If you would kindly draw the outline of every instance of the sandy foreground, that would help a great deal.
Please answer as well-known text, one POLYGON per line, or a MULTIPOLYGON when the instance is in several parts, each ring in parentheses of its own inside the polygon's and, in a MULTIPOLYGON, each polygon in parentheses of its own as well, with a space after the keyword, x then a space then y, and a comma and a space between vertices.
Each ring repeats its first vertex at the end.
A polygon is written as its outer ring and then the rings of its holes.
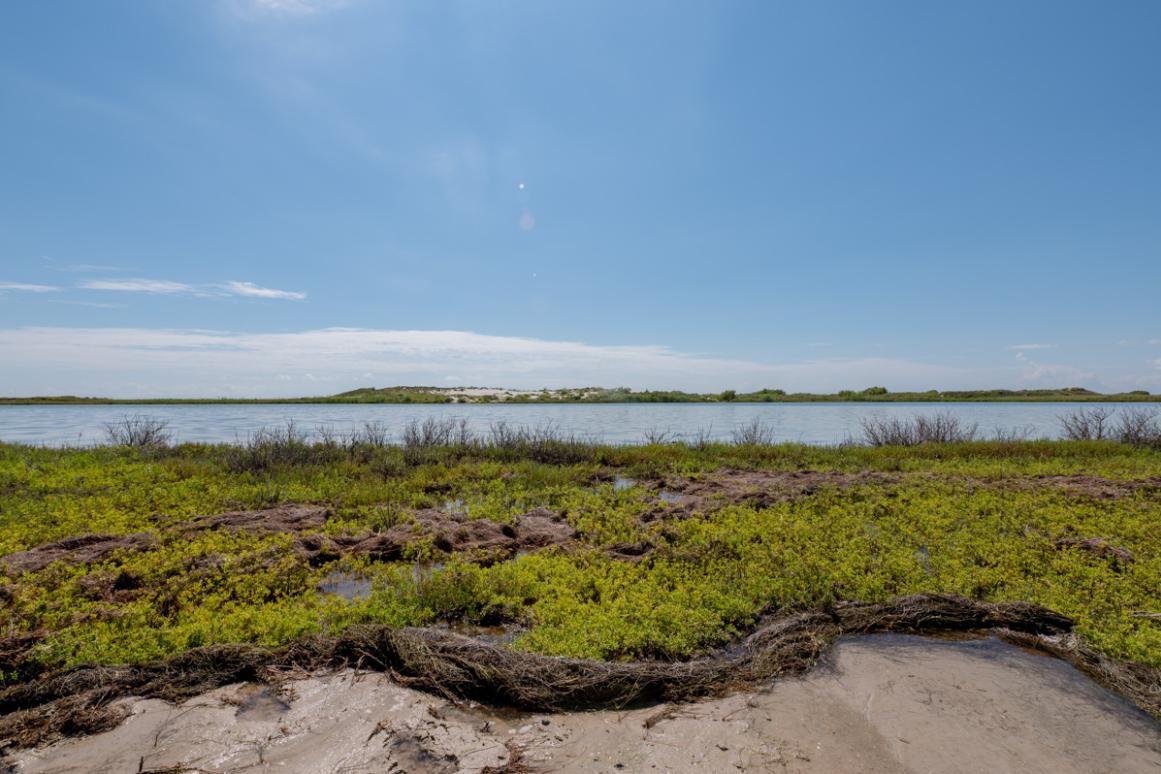
POLYGON ((947 641, 895 635, 874 635, 838 642, 826 662, 804 677, 781 680, 762 690, 735 694, 725 699, 626 710, 541 715, 459 705, 401 686, 382 674, 347 671, 289 682, 279 694, 256 684, 224 687, 175 706, 156 700, 130 700, 133 714, 113 731, 14 755, 9 771, 19 773, 192 771, 197 772, 473 772, 505 770, 559 772, 1113 772, 1161 772, 1161 724, 1059 660, 1021 650, 994 639, 947 641))

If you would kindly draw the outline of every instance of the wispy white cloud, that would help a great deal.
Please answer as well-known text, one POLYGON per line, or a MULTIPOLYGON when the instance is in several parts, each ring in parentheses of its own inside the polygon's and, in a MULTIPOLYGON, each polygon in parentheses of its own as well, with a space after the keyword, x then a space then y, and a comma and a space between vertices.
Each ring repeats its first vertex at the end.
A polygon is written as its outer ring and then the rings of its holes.
POLYGON ((83 289, 153 294, 186 295, 202 297, 230 295, 270 299, 295 300, 305 300, 306 292, 280 290, 260 286, 250 282, 233 281, 217 284, 193 284, 168 280, 134 278, 122 280, 95 280, 83 282, 78 286, 83 289))
POLYGON ((66 305, 81 306, 93 308, 109 309, 124 308, 126 304, 114 303, 107 303, 77 300, 54 299, 51 303, 66 305))
POLYGON ((126 270, 121 267, 111 265, 78 263, 76 264, 53 265, 52 267, 58 271, 76 273, 103 272, 118 272, 126 270))
POLYGON ((262 298, 294 300, 305 300, 306 292, 288 291, 262 287, 250 282, 230 281, 221 286, 228 292, 237 295, 262 298))
POLYGON ((95 280, 82 282, 79 287, 86 289, 111 291, 136 292, 154 294, 183 294, 204 295, 204 291, 199 290, 196 286, 184 283, 166 280, 144 279, 110 280, 95 280))
POLYGON ((1148 344, 1156 346, 1157 345, 1161 345, 1161 338, 1158 338, 1154 339, 1149 339, 1148 344))
POLYGON ((55 286, 40 284, 23 283, 13 282, 0 282, 0 293, 7 291, 39 293, 57 292, 61 289, 55 286))
POLYGON ((1008 348, 1017 350, 1014 357, 1023 365, 1019 380, 1028 385, 1059 387, 1064 386, 1079 386, 1096 378, 1096 374, 1091 371, 1064 364, 1047 364, 1036 361, 1026 354, 1026 350, 1048 349, 1055 345, 1022 345, 1008 348), (1061 383, 1067 381, 1067 385, 1061 383))
POLYGON ((655 345, 602 345, 454 331, 409 331, 333 328, 290 333, 240 333, 215 331, 124 328, 22 328, 0 330, 0 361, 10 365, 0 389, 10 394, 75 392, 81 384, 88 392, 112 395, 292 395, 317 392, 321 384, 335 392, 366 384, 434 384, 454 377, 467 384, 523 388, 625 385, 637 388, 668 387, 708 391, 776 387, 792 390, 834 390, 886 383, 891 389, 967 388, 1009 383, 1015 376, 1010 370, 962 369, 890 358, 820 359, 794 363, 771 364, 686 353, 655 345))
POLYGON ((346 0, 252 0, 259 9, 274 13, 296 15, 309 15, 322 11, 336 8, 346 5, 346 0))

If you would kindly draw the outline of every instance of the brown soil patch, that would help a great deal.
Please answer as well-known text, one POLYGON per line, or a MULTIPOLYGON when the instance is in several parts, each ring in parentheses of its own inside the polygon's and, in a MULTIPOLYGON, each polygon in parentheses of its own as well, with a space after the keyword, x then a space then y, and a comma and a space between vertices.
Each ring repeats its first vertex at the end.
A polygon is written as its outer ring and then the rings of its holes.
POLYGON ((1077 474, 1073 475, 1053 475, 1005 478, 1000 481, 1001 486, 1022 490, 1052 487, 1099 499, 1112 499, 1132 495, 1139 492, 1154 493, 1161 493, 1161 477, 1154 477, 1139 479, 1110 479, 1096 476, 1077 474))
POLYGON ((102 562, 117 552, 129 552, 145 550, 157 545, 157 537, 150 533, 135 533, 121 536, 98 534, 82 535, 48 543, 34 548, 0 557, 0 566, 13 574, 41 570, 57 560, 73 564, 102 562))
POLYGON ((237 511, 213 515, 198 516, 183 525, 182 531, 198 531, 220 529, 230 529, 257 532, 301 532, 322 528, 330 515, 330 509, 322 506, 292 504, 265 509, 237 511))
POLYGON ((569 542, 576 537, 576 532, 565 520, 562 514, 539 508, 516 517, 512 524, 503 524, 484 519, 471 519, 465 516, 435 509, 427 509, 411 513, 409 522, 397 525, 377 534, 353 536, 328 536, 314 532, 323 527, 331 514, 328 508, 311 505, 287 505, 274 508, 197 517, 184 530, 230 529, 260 532, 296 533, 295 550, 314 563, 332 560, 346 554, 363 555, 382 561, 402 560, 405 547, 420 540, 431 539, 436 548, 447 553, 470 553, 479 557, 503 558, 516 553, 569 542))
POLYGON ((635 562, 641 561, 649 555, 653 550, 654 546, 648 542, 641 541, 635 543, 623 542, 612 544, 605 549, 606 554, 610 557, 624 561, 635 562))
POLYGON ((407 545, 430 538, 435 548, 443 552, 467 554, 484 563, 503 560, 523 551, 532 551, 552 545, 564 545, 577 538, 577 533, 561 513, 539 508, 517 516, 511 524, 503 524, 484 519, 470 519, 465 516, 432 509, 416 512, 411 522, 394 526, 384 532, 368 536, 334 537, 319 535, 305 535, 296 542, 296 548, 311 563, 329 561, 345 554, 362 555, 381 561, 397 561, 403 558, 407 545))
POLYGON ((1059 537, 1054 542, 1054 546, 1058 549, 1074 547, 1087 552, 1096 557, 1114 559, 1128 565, 1136 560, 1132 552, 1123 547, 1114 545, 1105 538, 1095 537, 1086 538, 1074 537, 1059 537))
POLYGON ((897 474, 869 471, 854 473, 806 470, 786 471, 749 471, 725 470, 697 479, 667 477, 653 482, 642 482, 642 486, 651 491, 668 494, 667 500, 677 508, 699 509, 709 504, 742 504, 762 507, 811 495, 824 488, 844 488, 899 483, 903 477, 897 474))
POLYGON ((40 634, 20 634, 0 638, 0 672, 12 675, 22 674, 26 671, 25 666, 26 658, 29 652, 41 639, 40 634))
POLYGON ((997 479, 961 477, 942 477, 929 473, 900 474, 877 471, 846 472, 805 470, 785 471, 760 471, 722 470, 694 479, 671 476, 639 483, 642 488, 658 495, 662 501, 644 520, 649 521, 676 512, 687 512, 726 505, 746 505, 760 508, 809 496, 826 488, 843 489, 862 486, 900 485, 910 480, 941 481, 988 488, 999 487, 1022 491, 1057 488, 1066 492, 1099 499, 1110 499, 1142 493, 1161 493, 1161 477, 1119 480, 1087 475, 1016 476, 997 479))
MULTIPOLYGON (((377 534, 333 537, 319 533, 332 512, 327 507, 312 505, 285 505, 272 508, 199 516, 180 526, 181 534, 220 529, 264 533, 286 533, 295 535, 294 548, 305 560, 318 565, 348 554, 363 555, 382 561, 400 561, 407 545, 429 538, 438 550, 448 553, 464 553, 483 563, 507 559, 520 552, 571 543, 578 535, 562 514, 541 507, 517 516, 510 525, 432 509, 412 513, 410 521, 377 534)), ((41 570, 56 560, 76 564, 101 562, 119 551, 140 551, 155 547, 159 541, 151 532, 121 536, 82 535, 0 557, 0 568, 16 573, 41 570)), ((113 601, 136 588, 125 576, 105 573, 86 577, 81 584, 92 597, 113 601)))

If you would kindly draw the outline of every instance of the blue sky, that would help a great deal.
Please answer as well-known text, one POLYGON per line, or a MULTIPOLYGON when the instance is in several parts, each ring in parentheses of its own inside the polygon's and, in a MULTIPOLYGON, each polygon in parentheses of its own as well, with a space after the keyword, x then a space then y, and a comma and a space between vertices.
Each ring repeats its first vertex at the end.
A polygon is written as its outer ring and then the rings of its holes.
POLYGON ((328 393, 366 384, 549 386, 626 384, 637 387, 833 389, 881 384, 897 389, 1084 385, 1101 389, 1161 389, 1161 4, 1154 2, 552 2, 374 2, 367 0, 205 0, 142 2, 3 3, 0 24, 0 393, 279 395, 328 393))

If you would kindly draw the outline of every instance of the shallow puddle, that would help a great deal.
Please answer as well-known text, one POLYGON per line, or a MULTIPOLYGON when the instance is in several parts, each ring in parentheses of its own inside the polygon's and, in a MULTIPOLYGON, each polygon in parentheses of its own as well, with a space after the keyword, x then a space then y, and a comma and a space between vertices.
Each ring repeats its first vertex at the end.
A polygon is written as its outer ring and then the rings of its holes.
POLYGON ((618 476, 614 478, 613 487, 613 491, 617 492, 629 490, 637 485, 637 481, 635 479, 618 476))
POLYGON ((430 580, 434 573, 444 568, 445 563, 441 562, 417 562, 412 567, 412 579, 415 584, 420 584, 430 580))
POLYGON ((464 498, 449 499, 444 501, 442 508, 443 512, 458 514, 468 514, 470 511, 470 507, 464 498))
POLYGON ((527 627, 514 624, 481 625, 461 621, 437 623, 435 628, 440 628, 479 640, 492 645, 507 645, 512 643, 522 634, 527 631, 527 627))
POLYGON ((371 581, 341 570, 335 570, 327 575, 318 585, 319 593, 338 596, 349 601, 364 599, 370 596, 372 592, 372 585, 371 581))
POLYGON ((243 688, 235 717, 241 720, 257 722, 267 722, 276 721, 290 709, 290 704, 276 693, 268 686, 248 685, 243 688))

